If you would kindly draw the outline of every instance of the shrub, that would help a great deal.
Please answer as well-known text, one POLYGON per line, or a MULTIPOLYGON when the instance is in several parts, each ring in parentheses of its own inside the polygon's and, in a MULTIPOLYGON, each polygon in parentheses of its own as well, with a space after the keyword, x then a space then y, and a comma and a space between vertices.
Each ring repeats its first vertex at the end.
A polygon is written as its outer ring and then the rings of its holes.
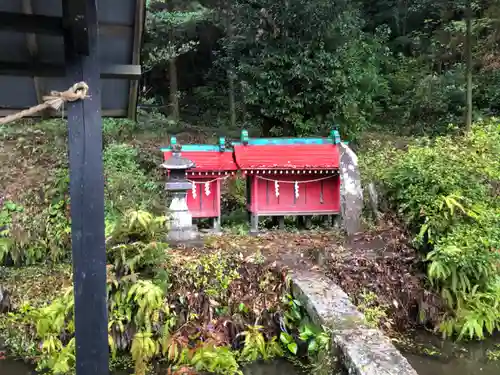
POLYGON ((103 141, 105 145, 115 142, 122 139, 131 138, 138 129, 138 124, 132 120, 126 119, 103 118, 102 123, 103 141))
POLYGON ((124 213, 130 209, 145 209, 149 211, 156 212, 161 208, 161 194, 160 185, 140 167, 138 159, 138 150, 131 146, 124 144, 111 144, 104 150, 104 167, 106 179, 105 191, 106 205, 106 211, 107 215, 113 217, 120 213, 124 213))
POLYGON ((457 137, 450 136, 433 139, 420 139, 409 146, 407 151, 399 151, 389 147, 383 150, 368 152, 364 161, 364 169, 371 178, 377 178, 382 187, 389 202, 415 235, 415 244, 426 254, 428 278, 432 286, 436 288, 447 302, 451 312, 445 318, 439 329, 446 335, 458 334, 459 337, 480 338, 500 327, 500 279, 498 267, 500 263, 500 201, 499 197, 500 175, 500 126, 495 118, 475 123, 471 133, 457 137))
POLYGON ((70 259, 70 231, 68 186, 69 178, 67 169, 61 168, 55 172, 51 182, 44 187, 43 200, 37 201, 39 205, 30 205, 28 200, 26 207, 8 201, 4 208, 0 211, 0 264, 17 265, 30 265, 41 262, 48 263, 56 263, 70 259))

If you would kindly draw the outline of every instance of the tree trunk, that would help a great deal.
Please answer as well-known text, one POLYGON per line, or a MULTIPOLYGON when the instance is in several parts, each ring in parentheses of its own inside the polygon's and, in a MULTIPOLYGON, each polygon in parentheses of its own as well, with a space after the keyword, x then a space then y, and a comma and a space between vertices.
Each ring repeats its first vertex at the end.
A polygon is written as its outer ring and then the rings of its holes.
POLYGON ((472 112, 473 108, 472 103, 472 11, 471 0, 467 1, 465 16, 466 14, 466 39, 465 43, 466 69, 467 86, 466 91, 466 131, 470 131, 472 126, 472 112))
MULTIPOLYGON (((237 116, 236 117, 235 94, 235 87, 233 69, 234 69, 233 64, 232 58, 233 58, 232 50, 229 50, 229 67, 227 71, 228 83, 229 98, 230 122, 231 128, 235 129, 237 116)), ((225 12, 228 37, 231 42, 233 38, 233 29, 231 19, 231 2, 227 0, 225 2, 225 12)), ((232 49, 232 44, 230 43, 231 47, 232 49)))
MULTIPOLYGON (((177 97, 178 87, 176 63, 176 58, 174 53, 172 52, 173 57, 169 61, 169 88, 170 110, 170 114, 172 119, 177 122, 180 118, 178 96, 177 97)), ((174 25, 172 23, 169 27, 169 42, 173 49, 175 41, 174 29, 174 25)), ((174 10, 173 2, 169 0, 168 5, 168 11, 172 13, 174 10)))
POLYGON ((173 58, 169 62, 169 75, 170 91, 169 89, 170 96, 170 104, 171 116, 174 121, 179 121, 180 116, 179 109, 179 105, 177 93, 178 89, 177 77, 176 60, 177 59, 173 58))
POLYGON ((227 75, 228 73, 228 82, 229 88, 228 86, 229 94, 229 98, 230 120, 230 124, 233 129, 236 127, 236 118, 235 97, 235 91, 234 78, 233 74, 231 70, 228 70, 227 75))

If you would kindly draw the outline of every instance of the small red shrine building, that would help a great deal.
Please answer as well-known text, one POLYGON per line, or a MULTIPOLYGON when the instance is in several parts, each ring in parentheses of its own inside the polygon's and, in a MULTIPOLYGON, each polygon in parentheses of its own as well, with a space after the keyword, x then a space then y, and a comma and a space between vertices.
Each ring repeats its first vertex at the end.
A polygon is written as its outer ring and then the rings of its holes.
MULTIPOLYGON (((233 150, 225 147, 225 138, 221 137, 218 145, 182 145, 181 151, 182 157, 189 159, 195 163, 195 167, 187 172, 188 179, 192 184, 192 190, 187 196, 187 204, 193 218, 211 218, 213 222, 214 231, 220 231, 221 207, 221 189, 222 181, 236 173, 237 169, 233 156, 233 150)), ((172 145, 177 144, 176 137, 171 137, 170 146, 161 148, 165 161, 172 155, 172 145)))
POLYGON ((340 213, 340 177, 339 173, 340 151, 340 137, 338 131, 333 130, 328 138, 260 138, 250 139, 246 131, 242 131, 241 142, 233 143, 235 160, 238 167, 247 177, 247 208, 251 217, 251 231, 255 233, 258 229, 258 216, 285 216, 336 215, 340 213))

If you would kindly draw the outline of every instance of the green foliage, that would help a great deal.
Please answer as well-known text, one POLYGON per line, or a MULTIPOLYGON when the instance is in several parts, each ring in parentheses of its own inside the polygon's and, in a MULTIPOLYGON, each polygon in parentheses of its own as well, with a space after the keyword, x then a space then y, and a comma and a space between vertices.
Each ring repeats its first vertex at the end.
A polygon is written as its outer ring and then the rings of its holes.
POLYGON ((331 336, 328 330, 324 327, 318 327, 310 321, 310 319, 301 302, 293 297, 290 293, 283 297, 283 303, 285 304, 284 323, 279 337, 282 344, 288 352, 294 355, 299 355, 299 347, 304 343, 306 348, 305 353, 312 362, 312 367, 319 371, 321 366, 318 362, 324 355, 330 351, 331 336))
MULTIPOLYGON (((71 222, 70 224, 69 176, 68 169, 60 167, 41 190, 42 198, 36 196, 26 201, 28 210, 23 210, 20 205, 9 201, 4 204, 0 212, 0 227, 3 231, 0 235, 0 262, 17 265, 30 265, 42 262, 56 263, 70 259, 71 222)), ((130 239, 118 238, 120 234, 116 231, 124 225, 118 221, 126 219, 130 209, 147 209, 153 212, 160 212, 162 192, 156 178, 150 175, 140 164, 138 150, 128 145, 111 143, 104 151, 104 159, 106 179, 105 191, 106 221, 106 233, 120 242, 130 242, 130 239)), ((143 229, 157 232, 146 239, 152 241, 164 227, 165 219, 148 217, 139 211, 139 217, 133 220, 137 221, 129 224, 135 227, 126 229, 130 237, 142 237, 140 225, 151 225, 143 229)), ((123 122, 105 121, 111 128, 115 126, 125 126, 123 122)))
POLYGON ((375 98, 386 90, 386 82, 380 75, 380 62, 386 53, 376 38, 371 38, 361 32, 362 22, 356 7, 344 2, 338 3, 320 0, 313 2, 294 0, 287 3, 286 12, 282 5, 271 1, 265 1, 259 5, 263 10, 259 13, 248 3, 243 1, 232 3, 232 26, 235 36, 224 38, 225 55, 219 64, 235 63, 234 70, 237 81, 241 82, 243 101, 248 108, 253 108, 255 116, 271 119, 276 125, 266 130, 274 134, 301 135, 321 132, 336 122, 340 123, 344 134, 356 134, 371 121, 374 114, 375 98), (238 56, 237 60, 231 60, 231 56, 238 56))
POLYGON ((8 228, 4 228, 6 227, 11 224, 12 224, 12 214, 18 212, 23 212, 23 208, 19 205, 14 202, 8 200, 4 202, 3 203, 3 204, 0 211, 0 227, 2 227, 2 231, 0 234, 4 235, 9 233, 8 232, 8 228))
POLYGON ((364 291, 359 297, 359 302, 357 305, 358 309, 363 313, 367 324, 373 328, 376 328, 381 326, 383 320, 385 320, 388 318, 387 311, 387 307, 381 306, 378 302, 378 298, 376 294, 372 292, 368 292, 364 291))
MULTIPOLYGON (((405 3, 383 0, 346 2, 292 0, 283 5, 266 0, 256 4, 245 1, 221 2, 151 2, 146 24, 147 34, 143 58, 148 68, 148 90, 162 105, 169 83, 165 85, 166 62, 176 59, 177 96, 181 101, 181 112, 198 124, 214 123, 218 125, 226 122, 230 111, 235 107, 238 122, 261 127, 266 134, 282 135, 319 133, 339 122, 344 135, 357 136, 360 130, 373 127, 409 134, 449 133, 448 123, 462 124, 465 107, 466 72, 464 61, 465 22, 462 2, 420 0, 405 3), (229 111, 229 94, 236 101, 229 111)), ((497 2, 475 2, 474 6, 473 37, 473 92, 474 116, 497 114, 499 110, 497 88, 500 77, 498 73, 498 23, 499 8, 497 2)))
POLYGON ((159 351, 159 347, 157 342, 153 338, 151 332, 137 332, 134 336, 132 343, 131 350, 132 359, 134 360, 135 364, 135 375, 145 375, 148 368, 148 363, 159 351))
POLYGON ((228 347, 220 346, 221 347, 209 346, 205 346, 198 349, 191 360, 191 362, 197 371, 207 371, 211 373, 226 375, 243 375, 242 371, 241 371, 234 355, 228 347))
MULTIPOLYGON (((108 340, 113 363, 127 363, 132 360, 135 375, 144 375, 150 371, 152 363, 159 362, 176 371, 207 371, 217 374, 241 374, 240 364, 261 359, 266 360, 285 355, 284 348, 290 356, 315 359, 329 344, 329 335, 309 322, 303 310, 290 314, 294 319, 286 319, 286 326, 291 338, 287 346, 282 345, 287 334, 284 330, 277 336, 269 336, 269 321, 261 326, 246 324, 233 338, 244 338, 239 348, 230 348, 219 330, 227 325, 234 325, 242 316, 254 320, 254 314, 241 302, 231 317, 228 307, 223 311, 219 308, 229 293, 227 289, 224 296, 211 296, 210 300, 215 299, 214 305, 221 315, 219 328, 203 325, 206 316, 184 321, 183 302, 177 300, 176 293, 148 279, 130 273, 120 276, 112 266, 108 278, 108 340), (307 346, 306 352, 299 352, 296 348, 307 346)), ((72 288, 48 304, 37 307, 25 303, 14 313, 9 314, 7 327, 22 333, 20 337, 10 334, 9 347, 15 339, 23 357, 29 353, 36 362, 38 370, 52 374, 70 374, 74 372, 75 360, 74 333, 74 302, 72 288)), ((300 306, 290 295, 283 300, 286 312, 290 312, 290 306, 300 306)), ((199 294, 186 292, 184 301, 192 300, 199 294)), ((192 286, 195 282, 192 278, 186 288, 195 291, 192 286)), ((275 306, 276 311, 280 314, 281 306, 275 306)), ((179 279, 173 278, 174 283, 179 283, 179 279)))
POLYGON ((266 361, 275 357, 282 357, 283 352, 275 336, 266 342, 263 331, 264 327, 262 326, 252 326, 248 325, 246 330, 241 335, 245 337, 243 349, 240 354, 240 360, 244 362, 254 362, 260 359, 262 359, 266 361))
POLYGON ((139 154, 138 149, 126 144, 110 144, 104 151, 104 167, 106 179, 105 185, 106 211, 108 217, 118 216, 130 209, 146 209, 153 212, 157 211, 161 205, 159 202, 161 195, 160 185, 140 166, 138 158, 139 154))
POLYGON ((166 225, 167 224, 165 216, 158 216, 156 217, 147 211, 139 210, 129 210, 114 222, 110 222, 107 229, 110 236, 108 239, 108 243, 126 243, 139 240, 144 241, 152 241, 158 238, 158 236, 164 233, 167 228, 166 225))
POLYGON ((134 134, 138 132, 139 126, 137 122, 127 119, 103 118, 102 121, 103 143, 106 145, 126 139, 130 139, 134 134))
POLYGON ((196 291, 202 292, 210 297, 224 300, 231 282, 239 278, 239 274, 236 266, 231 259, 227 257, 220 251, 202 256, 186 265, 184 273, 181 280, 191 280, 196 291))
POLYGON ((316 355, 322 351, 327 350, 330 343, 330 337, 329 333, 311 324, 307 324, 299 328, 299 336, 300 340, 308 343, 307 350, 309 356, 313 356, 316 355))
POLYGON ((160 241, 160 237, 167 231, 166 218, 163 216, 156 217, 145 211, 139 211, 129 210, 127 213, 108 226, 109 235, 106 241, 108 262, 112 264, 117 277, 131 277, 139 272, 152 274, 156 283, 161 285, 166 288, 168 281, 168 276, 163 267, 168 261, 168 254, 167 256, 168 245, 160 241))
POLYGON ((163 67, 171 60, 176 58, 196 48, 199 43, 193 39, 196 35, 196 28, 199 23, 207 18, 209 11, 199 4, 194 2, 187 4, 179 4, 169 3, 170 11, 163 6, 158 8, 157 4, 163 5, 161 1, 153 1, 148 4, 148 10, 146 18, 146 30, 147 30, 143 52, 145 64, 146 68, 151 69, 162 66, 163 67), (184 8, 184 10, 174 10, 174 8, 184 8))
POLYGON ((0 209, 0 264, 2 264, 9 253, 13 244, 10 238, 10 227, 12 224, 12 214, 23 212, 23 207, 11 201, 5 201, 0 209))
POLYGON ((386 120, 394 123, 394 128, 397 132, 409 134, 429 135, 433 133, 445 133, 449 132, 448 124, 459 121, 465 110, 465 98, 463 94, 465 87, 465 71, 462 65, 458 65, 441 74, 436 73, 431 65, 421 59, 400 55, 390 61, 392 71, 387 76, 392 93, 386 101, 387 111, 386 120))
MULTIPOLYGON (((445 335, 458 334, 459 338, 480 338, 496 329, 500 321, 498 293, 498 266, 500 259, 500 204, 498 190, 500 179, 500 127, 497 119, 493 118, 475 124, 472 132, 462 136, 419 140, 410 146, 406 152, 390 151, 380 157, 388 164, 382 169, 368 174, 379 179, 390 202, 415 235, 415 244, 425 252, 428 265, 427 272, 430 283, 440 292, 452 312, 443 322, 441 329, 445 335)), ((364 168, 369 171, 378 166, 368 166, 374 156, 368 153, 364 168)))
POLYGON ((37 208, 33 213, 33 206, 26 210, 18 205, 12 206, 9 202, 9 207, 14 207, 6 217, 6 231, 2 234, 6 237, 0 237, 0 263, 2 259, 2 248, 6 263, 16 265, 30 265, 42 262, 58 263, 69 259, 70 237, 69 200, 68 194, 69 180, 67 169, 58 169, 53 178, 45 187, 45 194, 44 205, 42 209, 37 208))
MULTIPOLYGON (((108 340, 113 363, 127 363, 131 360, 136 375, 145 375, 150 369, 152 364, 159 361, 171 369, 192 369, 221 374, 241 374, 239 363, 284 356, 284 352, 279 337, 269 335, 270 322, 265 320, 263 326, 248 325, 248 320, 262 319, 262 313, 230 298, 237 291, 245 285, 240 281, 239 266, 235 257, 225 255, 221 252, 208 253, 175 269, 169 261, 167 246, 155 240, 163 230, 165 222, 164 217, 157 218, 147 212, 130 210, 110 227, 107 240, 108 266, 108 340), (227 326, 236 327, 231 340, 221 335, 227 326), (227 345, 240 337, 245 338, 238 347, 232 349, 227 345), (156 277, 162 271, 167 274, 167 282, 156 277)), ((24 357, 29 354, 36 363, 38 370, 52 374, 70 374, 74 372, 75 360, 74 333, 74 301, 72 288, 65 293, 40 306, 25 303, 14 313, 9 314, 5 328, 9 336, 6 342, 24 357)), ((323 333, 304 323, 299 328, 293 325, 306 320, 304 314, 300 311, 296 321, 289 320, 287 325, 299 342, 307 342, 310 356, 315 355, 323 333)), ((281 280, 281 275, 273 275, 269 270, 254 280, 246 280, 255 283, 255 295, 265 294, 271 286, 279 290, 279 285, 269 284, 281 280)), ((280 311, 278 304, 270 310, 280 311)))

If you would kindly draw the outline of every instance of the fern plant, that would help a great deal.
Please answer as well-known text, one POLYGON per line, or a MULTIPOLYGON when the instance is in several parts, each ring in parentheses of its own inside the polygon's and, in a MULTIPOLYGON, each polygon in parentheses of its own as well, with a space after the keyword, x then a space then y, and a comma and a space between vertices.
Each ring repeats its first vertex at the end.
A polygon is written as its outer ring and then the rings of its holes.
POLYGON ((61 374, 61 375, 70 373, 75 365, 75 339, 73 338, 69 341, 67 345, 63 345, 60 340, 53 336, 50 336, 43 342, 42 349, 43 356, 37 365, 37 370, 42 371, 47 369, 51 370, 53 374, 57 375, 61 374))
POLYGON ((131 350, 131 354, 135 364, 135 375, 145 375, 147 370, 149 361, 156 355, 159 353, 159 346, 156 340, 154 340, 151 332, 140 331, 135 334, 132 343, 131 350))
POLYGON ((107 239, 107 243, 126 243, 140 241, 146 242, 155 240, 158 235, 168 229, 166 226, 167 222, 165 216, 160 216, 156 217, 147 211, 137 210, 128 210, 109 230, 111 234, 107 239))
POLYGON ((156 217, 145 211, 130 210, 107 229, 111 232, 107 239, 107 248, 108 262, 113 264, 115 272, 118 277, 129 275, 147 270, 156 273, 162 273, 161 267, 168 259, 167 252, 168 246, 167 244, 157 240, 160 234, 166 230, 166 221, 164 216, 156 217))
POLYGON ((148 332, 151 331, 153 324, 158 324, 160 319, 160 312, 164 312, 168 315, 169 311, 165 299, 163 290, 159 287, 148 280, 139 280, 130 287, 127 297, 127 303, 132 301, 136 303, 138 307, 134 318, 135 322, 138 327, 144 327, 148 332))
POLYGON ((240 334, 245 337, 243 349, 240 354, 240 360, 244 362, 254 362, 261 358, 266 361, 272 358, 283 355, 283 352, 275 337, 266 342, 264 335, 262 331, 264 327, 257 325, 247 325, 247 330, 240 334))
POLYGON ((120 244, 108 248, 108 258, 113 264, 116 273, 121 276, 131 274, 145 270, 153 270, 158 266, 166 262, 168 258, 167 254, 168 246, 166 243, 158 242, 150 242, 148 243, 140 242, 120 244))
POLYGON ((217 347, 210 345, 197 349, 191 360, 191 365, 198 371, 205 371, 216 374, 227 375, 243 375, 243 373, 240 369, 236 359, 229 347, 217 347))

